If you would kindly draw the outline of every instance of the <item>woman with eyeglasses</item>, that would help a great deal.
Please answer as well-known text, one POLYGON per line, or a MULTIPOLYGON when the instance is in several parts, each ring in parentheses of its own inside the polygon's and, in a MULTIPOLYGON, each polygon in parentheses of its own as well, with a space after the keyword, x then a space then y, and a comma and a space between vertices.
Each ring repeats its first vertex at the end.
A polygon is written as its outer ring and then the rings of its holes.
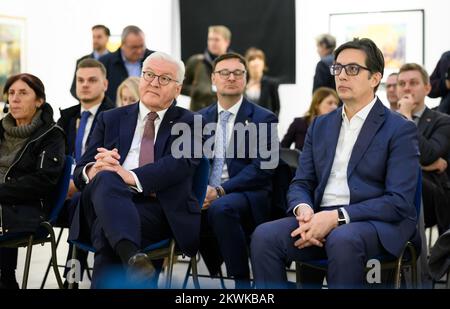
POLYGON ((315 117, 328 113, 336 109, 339 103, 339 98, 335 90, 325 87, 320 87, 313 93, 313 97, 308 111, 304 117, 295 118, 288 130, 281 143, 281 147, 288 148, 294 143, 296 149, 302 150, 308 127, 311 124, 315 117))
MULTIPOLYGON (((65 136, 61 128, 56 125, 53 119, 53 111, 50 105, 46 102, 45 90, 42 81, 34 75, 23 73, 11 77, 7 80, 4 89, 9 105, 9 112, 0 122, 0 242, 18 233, 34 232, 46 218, 50 211, 51 206, 50 199, 54 193, 58 181, 64 167, 65 149, 65 136)), ((0 289, 14 289, 18 288, 15 276, 15 271, 17 264, 17 248, 0 248, 0 289)))
POLYGON ((245 93, 246 98, 255 103, 274 112, 278 117, 280 109, 280 101, 278 91, 278 83, 275 79, 268 77, 265 73, 267 70, 265 53, 260 49, 252 47, 246 51, 245 58, 248 65, 248 81, 245 93))

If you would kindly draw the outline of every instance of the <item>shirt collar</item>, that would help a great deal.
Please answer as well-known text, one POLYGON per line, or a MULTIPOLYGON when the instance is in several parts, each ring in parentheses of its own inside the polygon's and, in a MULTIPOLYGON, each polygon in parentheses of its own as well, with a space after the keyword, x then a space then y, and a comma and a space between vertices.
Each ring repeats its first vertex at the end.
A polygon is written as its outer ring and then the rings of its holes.
MULTIPOLYGON (((243 96, 242 95, 238 102, 231 107, 226 111, 230 112, 233 115, 235 116, 238 112, 243 100, 243 96)), ((226 110, 218 103, 218 116, 222 111, 226 110)))
MULTIPOLYGON (((145 118, 147 115, 147 114, 151 112, 140 100, 139 103, 139 111, 138 116, 140 120, 140 121, 145 122, 145 118)), ((158 118, 162 121, 163 118, 169 107, 165 109, 160 111, 155 112, 158 114, 158 118)))
POLYGON ((414 113, 413 116, 415 116, 420 119, 424 112, 426 108, 425 104, 422 109, 414 113))
MULTIPOLYGON (((363 108, 354 115, 354 117, 357 117, 365 121, 368 115, 372 108, 375 104, 378 99, 376 95, 373 100, 363 108)), ((342 118, 344 119, 348 119, 347 115, 346 115, 344 106, 343 105, 342 112, 342 118)), ((345 106, 345 103, 344 104, 345 106)))
POLYGON ((139 58, 139 60, 135 62, 131 62, 127 60, 122 50, 121 49, 121 54, 122 60, 123 60, 125 64, 135 65, 140 64, 138 65, 142 64, 139 62, 143 59, 141 58, 143 57, 139 58))
POLYGON ((101 103, 98 104, 93 106, 88 109, 84 108, 82 104, 81 106, 80 115, 85 111, 88 111, 92 114, 90 115, 95 115, 97 112, 101 104, 101 103))

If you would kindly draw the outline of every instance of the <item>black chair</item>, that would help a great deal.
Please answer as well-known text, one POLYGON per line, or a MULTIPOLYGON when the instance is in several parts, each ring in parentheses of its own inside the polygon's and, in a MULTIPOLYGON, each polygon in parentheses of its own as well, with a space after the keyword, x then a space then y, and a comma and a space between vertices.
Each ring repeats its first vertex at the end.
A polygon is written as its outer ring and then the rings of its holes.
POLYGON ((7 235, 0 237, 0 247, 14 248, 23 247, 27 247, 22 284, 22 289, 26 289, 27 285, 31 259, 32 250, 32 246, 36 244, 42 244, 50 242, 51 246, 51 255, 53 267, 59 288, 63 288, 61 277, 59 273, 57 265, 56 244, 53 226, 57 219, 61 210, 62 210, 68 190, 70 180, 71 170, 73 160, 71 156, 66 156, 65 161, 64 170, 58 182, 54 197, 52 201, 53 207, 47 220, 41 223, 38 229, 33 233, 17 233, 13 235, 7 235))
MULTIPOLYGON (((413 238, 405 244, 401 254, 398 258, 392 255, 385 255, 374 257, 376 259, 381 262, 381 270, 394 270, 394 288, 399 289, 401 285, 401 273, 402 267, 411 267, 411 273, 412 287, 417 289, 417 259, 420 253, 420 242, 414 241, 418 235, 416 234, 413 238)), ((300 267, 304 266, 311 267, 318 270, 327 271, 328 263, 327 259, 319 259, 321 260, 301 261, 295 261, 296 269, 296 277, 297 287, 301 289, 301 284, 300 267)), ((419 173, 414 203, 415 205, 418 221, 421 214, 422 194, 422 182, 421 171, 419 173)), ((370 270, 368 267, 366 271, 370 270)))

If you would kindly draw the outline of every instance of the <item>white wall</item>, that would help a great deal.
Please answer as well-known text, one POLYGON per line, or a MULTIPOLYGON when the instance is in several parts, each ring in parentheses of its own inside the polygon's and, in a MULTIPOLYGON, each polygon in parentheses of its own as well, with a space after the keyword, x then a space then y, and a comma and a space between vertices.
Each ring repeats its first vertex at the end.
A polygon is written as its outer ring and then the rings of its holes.
MULTIPOLYGON (((120 36, 123 28, 130 24, 138 25, 145 33, 147 46, 151 49, 172 52, 172 1, 150 0, 127 0, 123 1, 99 0, 0 0, 0 15, 26 18, 26 38, 27 50, 25 71, 34 74, 42 79, 46 88, 47 99, 54 107, 68 107, 77 103, 69 92, 75 68, 76 59, 91 52, 91 27, 95 24, 106 24, 110 29, 112 34, 120 36)), ((55 119, 60 116, 55 108, 55 119)))
MULTIPOLYGON (((281 85, 280 90, 281 99, 280 126, 279 131, 282 136, 287 129, 293 118, 301 116, 308 109, 312 94, 312 85, 315 68, 319 58, 316 52, 315 40, 316 36, 329 31, 328 22, 330 13, 370 12, 421 9, 425 10, 425 67, 430 74, 443 52, 450 49, 450 37, 448 23, 448 15, 450 11, 450 2, 438 0, 415 0, 403 1, 381 0, 374 1, 340 0, 335 1, 299 0, 296 3, 296 78, 296 85, 281 85)), ((427 105, 434 106, 439 103, 439 99, 427 99, 427 105)), ((384 92, 379 91, 378 96, 387 103, 384 92)))
MULTIPOLYGON (((75 67, 75 60, 91 51, 91 25, 102 23, 110 27, 113 34, 120 35, 122 28, 129 24, 134 24, 142 28, 146 35, 147 44, 150 49, 165 51, 180 56, 178 9, 177 0, 128 0, 124 2, 107 0, 0 0, 0 15, 23 17, 27 20, 27 55, 25 70, 40 77, 46 86, 48 101, 56 107, 67 107, 76 103, 69 93, 72 78, 75 67)), ((425 68, 431 73, 441 54, 450 48, 450 35, 446 34, 450 2, 439 0, 415 0, 403 1, 381 0, 370 2, 354 0, 297 0, 296 5, 297 83, 293 85, 281 85, 280 90, 281 99, 280 136, 284 134, 293 118, 300 116, 306 111, 311 99, 312 82, 316 63, 319 59, 316 53, 315 36, 328 31, 328 17, 332 13, 366 12, 396 10, 425 9, 425 68)), ((439 100, 428 100, 427 104, 436 105, 439 100)), ((379 96, 384 100, 385 94, 380 92, 379 96)))

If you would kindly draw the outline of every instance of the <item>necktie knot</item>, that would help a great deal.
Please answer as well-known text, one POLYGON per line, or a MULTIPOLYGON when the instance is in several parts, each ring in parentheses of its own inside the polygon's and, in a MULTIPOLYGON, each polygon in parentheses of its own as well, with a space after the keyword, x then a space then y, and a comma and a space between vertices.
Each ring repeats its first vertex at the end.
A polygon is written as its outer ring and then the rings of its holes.
POLYGON ((156 120, 158 118, 158 114, 155 112, 149 112, 147 115, 147 119, 148 121, 152 121, 152 122, 156 120))
POLYGON ((91 115, 91 112, 89 111, 83 111, 81 114, 81 120, 86 119, 91 115))
POLYGON ((231 112, 225 110, 220 112, 220 121, 222 122, 226 122, 224 123, 228 122, 228 121, 232 114, 231 112))

